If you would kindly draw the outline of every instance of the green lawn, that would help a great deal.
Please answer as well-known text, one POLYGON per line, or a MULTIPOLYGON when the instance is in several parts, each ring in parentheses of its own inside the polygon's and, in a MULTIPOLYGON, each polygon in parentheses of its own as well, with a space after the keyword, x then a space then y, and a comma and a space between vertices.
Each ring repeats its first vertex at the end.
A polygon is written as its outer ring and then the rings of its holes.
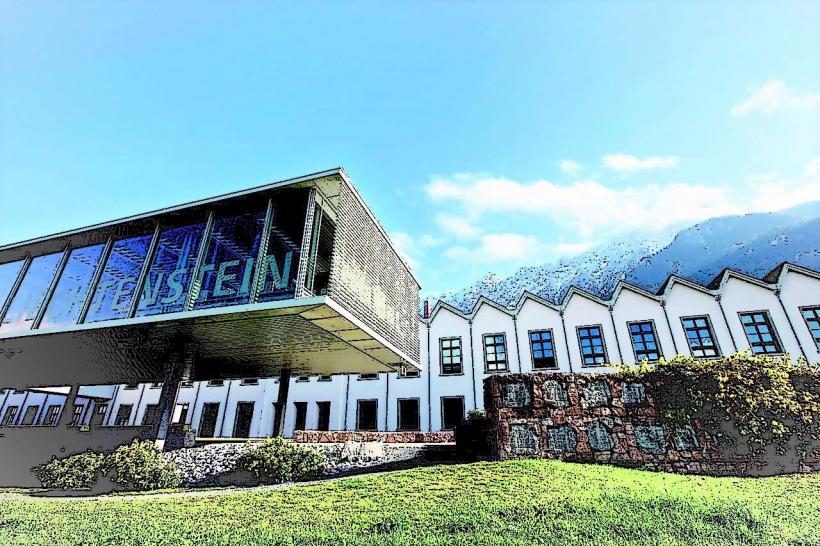
POLYGON ((129 499, 59 500, 0 500, 0 545, 115 544, 330 544, 523 544, 647 544, 713 545, 718 544, 820 544, 820 475, 754 479, 690 477, 553 461, 519 461, 430 467, 385 474, 376 474, 321 484, 188 497, 146 496, 129 499))

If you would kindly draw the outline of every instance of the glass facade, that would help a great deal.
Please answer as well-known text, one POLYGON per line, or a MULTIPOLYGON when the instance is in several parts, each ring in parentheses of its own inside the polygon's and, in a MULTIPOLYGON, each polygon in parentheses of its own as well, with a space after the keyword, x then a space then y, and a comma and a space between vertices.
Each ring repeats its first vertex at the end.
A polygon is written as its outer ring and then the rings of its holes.
POLYGON ((24 262, 22 259, 18 261, 0 264, 0 313, 2 309, 15 283, 24 262))
POLYGON ((8 309, 0 324, 0 330, 7 331, 30 329, 43 303, 63 255, 63 252, 33 258, 24 278, 12 300, 8 309))
POLYGON ((163 231, 160 236, 152 263, 146 278, 141 298, 137 310, 137 316, 151 315, 183 311, 190 282, 192 278, 199 248, 205 228, 205 222, 194 225, 172 228, 163 231))
POLYGON ((105 244, 96 245, 72 250, 66 263, 39 327, 43 328, 67 324, 75 324, 79 318, 89 290, 95 272, 101 259, 105 244))
POLYGON ((129 312, 138 280, 152 239, 152 235, 145 235, 116 241, 113 245, 102 274, 96 288, 85 322, 88 323, 106 320, 126 318, 129 312))
MULTIPOLYGON (((46 328, 142 316, 175 313, 193 309, 201 309, 295 298, 309 189, 285 189, 266 197, 214 204, 212 210, 198 209, 192 212, 173 213, 159 219, 160 229, 153 245, 156 227, 144 221, 137 236, 121 236, 108 247, 100 241, 104 234, 95 232, 96 244, 90 244, 86 234, 80 235, 86 245, 60 252, 0 264, 0 315, 0 332, 30 329, 42 313, 39 327, 46 328), (25 266, 19 288, 13 289, 25 266), (46 302, 53 284, 53 294, 46 302), (212 215, 213 223, 206 221, 212 215)), ((333 221, 324 216, 326 228, 319 243, 322 265, 316 270, 329 271, 329 255, 332 248, 333 221)), ((133 232, 137 230, 134 224, 123 226, 133 232)), ((326 278, 317 283, 326 286, 326 278)))
POLYGON ((199 309, 241 304, 247 304, 249 300, 252 276, 261 241, 266 210, 263 206, 254 211, 219 217, 215 220, 204 261, 198 273, 199 289, 194 308, 199 309))

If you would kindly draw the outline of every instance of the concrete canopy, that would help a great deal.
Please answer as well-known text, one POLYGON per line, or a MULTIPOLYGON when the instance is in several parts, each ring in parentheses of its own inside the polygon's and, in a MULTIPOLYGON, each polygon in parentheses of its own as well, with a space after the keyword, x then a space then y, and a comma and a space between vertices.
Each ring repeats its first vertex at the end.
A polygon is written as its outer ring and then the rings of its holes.
POLYGON ((20 388, 66 384, 105 384, 162 381, 164 365, 169 357, 183 345, 194 354, 193 380, 247 377, 272 376, 287 368, 295 375, 346 373, 372 373, 394 371, 403 366, 418 366, 413 360, 327 296, 296 299, 111 321, 56 329, 46 329, 0 334, 0 362, 4 386, 20 388))

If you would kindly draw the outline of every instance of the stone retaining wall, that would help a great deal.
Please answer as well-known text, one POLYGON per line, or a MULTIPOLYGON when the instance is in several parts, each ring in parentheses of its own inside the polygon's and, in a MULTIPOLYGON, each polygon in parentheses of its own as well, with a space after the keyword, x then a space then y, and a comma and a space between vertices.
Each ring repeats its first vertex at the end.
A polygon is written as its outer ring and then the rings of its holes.
POLYGON ((362 442, 407 443, 449 443, 454 442, 454 434, 450 432, 412 432, 406 431, 388 432, 366 431, 333 431, 295 430, 293 436, 293 441, 300 443, 331 443, 362 442))
MULTIPOLYGON (((672 428, 659 421, 651 386, 617 374, 600 375, 552 374, 507 374, 490 377, 485 381, 484 392, 489 430, 490 456, 501 460, 524 457, 558 458, 571 461, 604 463, 658 470, 703 474, 774 474, 788 470, 788 465, 779 465, 764 457, 757 457, 718 445, 712 435, 694 423, 690 427, 672 428)), ((810 471, 820 469, 820 452, 814 451, 792 470, 810 471)))

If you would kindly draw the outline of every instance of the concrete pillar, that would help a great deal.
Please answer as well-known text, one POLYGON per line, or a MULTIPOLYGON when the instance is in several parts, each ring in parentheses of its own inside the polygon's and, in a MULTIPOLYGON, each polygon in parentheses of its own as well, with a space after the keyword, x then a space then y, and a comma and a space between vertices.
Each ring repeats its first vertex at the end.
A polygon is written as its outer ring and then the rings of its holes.
POLYGON ((277 409, 273 425, 273 437, 282 436, 284 430, 286 409, 290 383, 291 373, 290 369, 283 368, 280 372, 277 401, 277 409))
POLYGON ((180 382, 190 378, 194 361, 194 346, 180 341, 168 356, 164 369, 162 389, 159 396, 157 412, 158 418, 152 430, 152 436, 155 440, 155 445, 160 450, 164 449, 166 438, 173 413, 180 382))

